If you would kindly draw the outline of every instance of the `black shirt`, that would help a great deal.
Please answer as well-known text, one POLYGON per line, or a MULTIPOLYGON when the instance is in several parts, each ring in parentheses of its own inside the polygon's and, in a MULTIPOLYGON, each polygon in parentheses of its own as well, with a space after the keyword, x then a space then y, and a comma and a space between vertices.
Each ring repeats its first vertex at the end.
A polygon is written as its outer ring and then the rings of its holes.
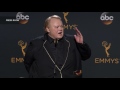
POLYGON ((50 45, 51 50, 53 55, 55 59, 54 62, 55 60, 56 66, 57 64, 60 69, 64 63, 65 60, 63 59, 64 45, 64 39, 62 38, 56 41, 48 35, 47 34, 47 39, 50 45))

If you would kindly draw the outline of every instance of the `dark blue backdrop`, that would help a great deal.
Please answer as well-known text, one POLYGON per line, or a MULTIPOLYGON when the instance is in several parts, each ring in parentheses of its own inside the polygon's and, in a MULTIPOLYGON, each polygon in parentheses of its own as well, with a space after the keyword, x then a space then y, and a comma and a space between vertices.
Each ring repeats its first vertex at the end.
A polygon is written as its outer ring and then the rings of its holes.
POLYGON ((27 23, 25 24, 19 23, 7 22, 6 23, 5 18, 9 19, 15 17, 17 13, 18 12, 0 12, 0 37, 1 35, 0 42, 0 78, 18 78, 22 77, 27 79, 28 75, 23 63, 24 59, 23 58, 25 54, 26 47, 31 39, 43 34, 44 32, 43 28, 44 22, 47 17, 52 15, 55 14, 61 16, 62 19, 65 27, 65 33, 74 34, 73 26, 77 26, 79 30, 80 30, 84 37, 84 41, 88 43, 91 48, 92 52, 92 54, 91 58, 86 61, 84 61, 82 65, 83 69, 83 78, 116 78, 120 77, 120 62, 119 64, 120 56, 120 45, 119 41, 120 35, 119 31, 120 29, 120 13, 118 12, 111 12, 107 13, 99 12, 71 12, 67 13, 59 12, 24 12, 23 15, 28 15, 29 19, 27 23), (109 19, 113 19, 109 21, 104 21, 100 20, 100 17, 102 13, 113 18, 106 18, 109 19))

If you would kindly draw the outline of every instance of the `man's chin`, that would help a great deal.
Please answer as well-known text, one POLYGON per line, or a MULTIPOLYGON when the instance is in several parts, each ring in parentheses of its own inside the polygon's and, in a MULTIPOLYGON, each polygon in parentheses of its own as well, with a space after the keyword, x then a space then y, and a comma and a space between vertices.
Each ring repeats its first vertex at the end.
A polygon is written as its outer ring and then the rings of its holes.
POLYGON ((60 36, 56 37, 59 39, 60 39, 64 36, 62 35, 60 36))

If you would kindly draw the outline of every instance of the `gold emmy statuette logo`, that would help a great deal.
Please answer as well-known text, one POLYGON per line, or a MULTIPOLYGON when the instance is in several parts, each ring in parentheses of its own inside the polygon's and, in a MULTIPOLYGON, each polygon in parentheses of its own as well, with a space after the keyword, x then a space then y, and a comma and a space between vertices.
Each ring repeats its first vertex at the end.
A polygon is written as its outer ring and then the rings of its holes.
POLYGON ((111 44, 111 43, 108 44, 105 40, 104 42, 103 40, 102 45, 105 49, 105 51, 108 58, 110 55, 108 52, 109 48, 110 50, 111 44))
POLYGON ((64 29, 72 30, 71 29, 73 30, 73 28, 79 26, 76 24, 68 24, 68 20, 67 17, 69 13, 70 12, 63 12, 64 20, 65 20, 64 29))
POLYGON ((23 56, 25 56, 25 52, 24 49, 25 49, 27 45, 27 41, 25 44, 21 39, 18 43, 18 44, 21 48, 23 56))
POLYGON ((68 20, 66 17, 67 15, 68 17, 69 12, 63 12, 64 16, 64 19, 67 24, 68 20))
POLYGON ((112 58, 114 57, 111 58, 109 52, 108 51, 111 47, 111 43, 109 43, 106 41, 102 41, 102 46, 104 47, 106 55, 106 57, 104 57, 98 58, 100 57, 95 58, 95 63, 99 64, 97 63, 101 64, 99 63, 104 64, 102 63, 107 64, 118 64, 120 59, 116 57, 112 58))

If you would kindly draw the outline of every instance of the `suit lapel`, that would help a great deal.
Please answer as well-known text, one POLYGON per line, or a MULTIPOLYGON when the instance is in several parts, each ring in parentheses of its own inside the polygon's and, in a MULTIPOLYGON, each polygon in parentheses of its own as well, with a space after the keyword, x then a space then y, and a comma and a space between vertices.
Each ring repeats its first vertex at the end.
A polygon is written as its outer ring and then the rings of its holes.
POLYGON ((67 58, 68 60, 69 48, 70 44, 68 40, 64 39, 64 50, 63 54, 64 62, 67 58))
POLYGON ((51 49, 49 45, 49 42, 47 41, 46 40, 43 44, 43 46, 45 50, 49 57, 53 59, 54 63, 55 61, 55 59, 52 53, 51 49))
MULTIPOLYGON (((64 50, 63 51, 63 55, 64 63, 65 65, 68 58, 69 51, 70 45, 70 43, 66 38, 65 36, 64 38, 63 41, 64 39, 63 44, 64 50)), ((43 47, 50 58, 52 58, 55 63, 55 58, 53 54, 52 53, 51 49, 49 45, 49 43, 46 38, 46 34, 45 33, 44 38, 42 38, 44 42, 43 45, 43 47)))

